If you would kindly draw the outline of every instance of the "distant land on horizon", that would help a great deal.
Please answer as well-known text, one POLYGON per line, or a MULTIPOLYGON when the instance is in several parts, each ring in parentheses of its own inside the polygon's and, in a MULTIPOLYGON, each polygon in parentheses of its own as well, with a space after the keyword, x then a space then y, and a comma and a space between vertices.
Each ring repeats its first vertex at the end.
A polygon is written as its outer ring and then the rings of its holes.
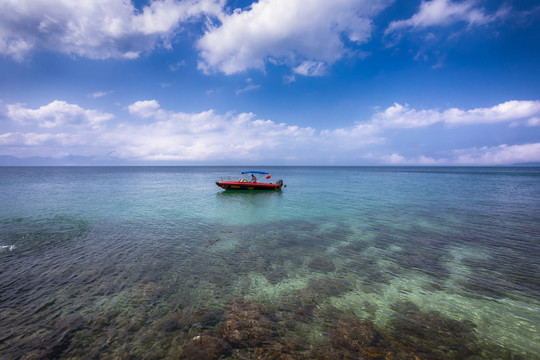
POLYGON ((525 163, 516 163, 512 165, 514 166, 531 167, 540 167, 540 162, 527 162, 525 163))
POLYGON ((357 166, 361 167, 364 166, 368 167, 372 166, 393 167, 540 167, 540 162, 533 162, 506 164, 484 165, 463 165, 459 164, 441 165, 424 165, 420 164, 414 165, 398 165, 380 164, 348 165, 338 164, 334 165, 330 164, 286 164, 227 164, 205 163, 199 162, 195 164, 180 164, 174 161, 164 162, 144 162, 140 161, 132 162, 126 160, 116 159, 96 159, 88 157, 78 156, 70 156, 58 159, 41 157, 38 156, 25 158, 19 158, 14 156, 0 155, 0 166, 46 166, 75 166, 170 166, 241 166, 252 167, 297 166, 321 166, 328 167, 357 166))

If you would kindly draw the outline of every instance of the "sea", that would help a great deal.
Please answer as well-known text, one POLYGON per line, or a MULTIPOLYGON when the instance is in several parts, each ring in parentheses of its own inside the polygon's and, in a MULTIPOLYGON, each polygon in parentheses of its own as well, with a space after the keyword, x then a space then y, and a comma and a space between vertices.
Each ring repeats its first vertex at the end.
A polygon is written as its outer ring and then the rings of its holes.
POLYGON ((0 167, 0 359, 504 359, 540 359, 540 167, 34 167, 0 167), (224 191, 214 183, 225 175, 239 175, 242 170, 261 170, 271 172, 270 181, 284 180, 282 191, 224 191))

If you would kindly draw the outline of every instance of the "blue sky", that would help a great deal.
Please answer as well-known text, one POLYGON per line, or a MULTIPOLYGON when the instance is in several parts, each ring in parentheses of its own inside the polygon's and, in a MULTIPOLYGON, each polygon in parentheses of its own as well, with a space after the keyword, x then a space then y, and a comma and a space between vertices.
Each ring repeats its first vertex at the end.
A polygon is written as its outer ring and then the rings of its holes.
POLYGON ((214 0, 84 0, 69 2, 57 0, 9 0, 0 2, 0 164, 147 165, 502 165, 540 161, 540 2, 516 0, 334 0, 262 0, 257 2, 214 0))

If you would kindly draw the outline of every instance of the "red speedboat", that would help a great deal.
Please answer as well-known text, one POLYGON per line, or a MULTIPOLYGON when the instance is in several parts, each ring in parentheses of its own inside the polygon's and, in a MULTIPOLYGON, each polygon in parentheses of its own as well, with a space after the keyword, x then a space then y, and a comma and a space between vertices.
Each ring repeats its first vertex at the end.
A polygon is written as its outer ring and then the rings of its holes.
POLYGON ((226 190, 280 190, 284 186, 282 180, 278 180, 276 183, 266 182, 259 182, 256 175, 266 175, 265 178, 269 180, 271 176, 269 172, 255 171, 245 171, 241 174, 245 176, 240 178, 233 176, 222 176, 220 181, 216 181, 216 185, 226 190))

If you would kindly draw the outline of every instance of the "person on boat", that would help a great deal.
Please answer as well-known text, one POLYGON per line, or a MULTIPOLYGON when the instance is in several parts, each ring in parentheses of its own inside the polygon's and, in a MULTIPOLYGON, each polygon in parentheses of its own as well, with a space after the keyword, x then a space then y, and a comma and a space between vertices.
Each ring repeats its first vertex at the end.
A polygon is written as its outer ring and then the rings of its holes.
POLYGON ((256 183, 257 179, 252 173, 251 177, 251 181, 252 183, 256 183))

